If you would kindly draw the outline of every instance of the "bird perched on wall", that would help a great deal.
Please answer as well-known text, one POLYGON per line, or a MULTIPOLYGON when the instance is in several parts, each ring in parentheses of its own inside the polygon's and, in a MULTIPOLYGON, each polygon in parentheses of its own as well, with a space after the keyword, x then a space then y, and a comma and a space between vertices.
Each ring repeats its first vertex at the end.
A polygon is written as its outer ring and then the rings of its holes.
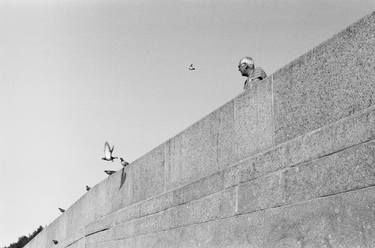
POLYGON ((52 240, 52 241, 55 245, 59 243, 58 242, 57 240, 52 240))
POLYGON ((192 71, 195 70, 195 66, 194 68, 193 64, 189 64, 191 65, 187 68, 192 71))
POLYGON ((107 141, 106 143, 105 141, 104 150, 104 157, 101 159, 107 161, 112 161, 112 162, 116 159, 118 159, 118 157, 113 157, 112 152, 113 154, 114 146, 112 146, 112 149, 107 141))
POLYGON ((111 175, 115 173, 117 171, 110 170, 106 170, 104 171, 107 175, 111 175))
POLYGON ((65 209, 59 208, 58 208, 61 213, 64 213, 65 211, 65 209))
POLYGON ((129 165, 129 163, 125 161, 121 156, 120 158, 121 164, 124 168, 125 167, 128 165, 129 165))
POLYGON ((89 191, 91 188, 90 187, 86 185, 86 191, 89 191))

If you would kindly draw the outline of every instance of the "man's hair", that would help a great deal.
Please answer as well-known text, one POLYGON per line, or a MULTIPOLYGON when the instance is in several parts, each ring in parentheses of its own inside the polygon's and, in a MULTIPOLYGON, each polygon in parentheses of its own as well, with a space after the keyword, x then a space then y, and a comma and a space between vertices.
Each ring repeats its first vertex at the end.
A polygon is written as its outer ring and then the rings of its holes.
POLYGON ((247 57, 244 57, 240 60, 239 65, 244 64, 245 64, 250 67, 254 68, 254 61, 251 57, 245 56, 247 57))

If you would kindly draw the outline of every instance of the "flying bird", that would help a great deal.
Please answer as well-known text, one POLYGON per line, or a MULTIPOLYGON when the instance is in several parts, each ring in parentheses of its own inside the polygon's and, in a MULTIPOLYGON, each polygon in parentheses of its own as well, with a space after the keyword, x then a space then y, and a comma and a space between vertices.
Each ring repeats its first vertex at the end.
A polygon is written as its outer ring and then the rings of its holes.
POLYGON ((191 65, 187 68, 192 71, 196 69, 193 65, 194 64, 189 64, 191 65))
POLYGON ((59 208, 58 208, 61 213, 64 213, 65 211, 65 209, 59 208))
POLYGON ((58 241, 56 240, 52 240, 55 245, 58 244, 58 241))
POLYGON ((124 159, 120 157, 121 164, 124 168, 125 167, 130 164, 124 160, 124 159))
POLYGON ((105 141, 104 150, 104 157, 101 159, 107 161, 112 161, 113 163, 114 159, 118 159, 118 157, 113 157, 112 155, 114 148, 114 146, 112 146, 112 149, 107 141, 106 143, 105 141))
POLYGON ((122 168, 121 177, 120 188, 120 190, 125 182, 126 178, 126 176, 125 167, 122 168))
POLYGON ((86 185, 86 191, 89 191, 91 188, 90 187, 86 185))
POLYGON ((110 170, 106 170, 104 171, 107 175, 111 175, 115 173, 117 171, 110 170))

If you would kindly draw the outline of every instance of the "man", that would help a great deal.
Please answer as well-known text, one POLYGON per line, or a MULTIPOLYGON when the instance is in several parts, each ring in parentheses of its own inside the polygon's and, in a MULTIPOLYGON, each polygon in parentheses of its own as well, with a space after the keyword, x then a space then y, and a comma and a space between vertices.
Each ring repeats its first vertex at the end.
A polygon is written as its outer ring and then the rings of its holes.
POLYGON ((253 83, 257 81, 264 80, 262 79, 266 78, 266 74, 262 68, 254 66, 254 60, 250 57, 245 57, 241 59, 239 63, 238 68, 242 75, 243 76, 247 77, 247 78, 244 84, 244 90, 250 88, 253 83))

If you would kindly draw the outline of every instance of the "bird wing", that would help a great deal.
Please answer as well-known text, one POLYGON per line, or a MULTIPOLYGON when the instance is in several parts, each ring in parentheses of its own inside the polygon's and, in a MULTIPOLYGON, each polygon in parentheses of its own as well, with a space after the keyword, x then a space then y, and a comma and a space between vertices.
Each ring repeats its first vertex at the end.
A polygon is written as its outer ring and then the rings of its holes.
POLYGON ((105 158, 109 159, 111 156, 111 152, 110 147, 108 142, 105 142, 104 149, 104 154, 105 158))
POLYGON ((125 169, 123 166, 121 176, 120 188, 120 190, 123 185, 126 179, 126 174, 124 169, 125 169))

